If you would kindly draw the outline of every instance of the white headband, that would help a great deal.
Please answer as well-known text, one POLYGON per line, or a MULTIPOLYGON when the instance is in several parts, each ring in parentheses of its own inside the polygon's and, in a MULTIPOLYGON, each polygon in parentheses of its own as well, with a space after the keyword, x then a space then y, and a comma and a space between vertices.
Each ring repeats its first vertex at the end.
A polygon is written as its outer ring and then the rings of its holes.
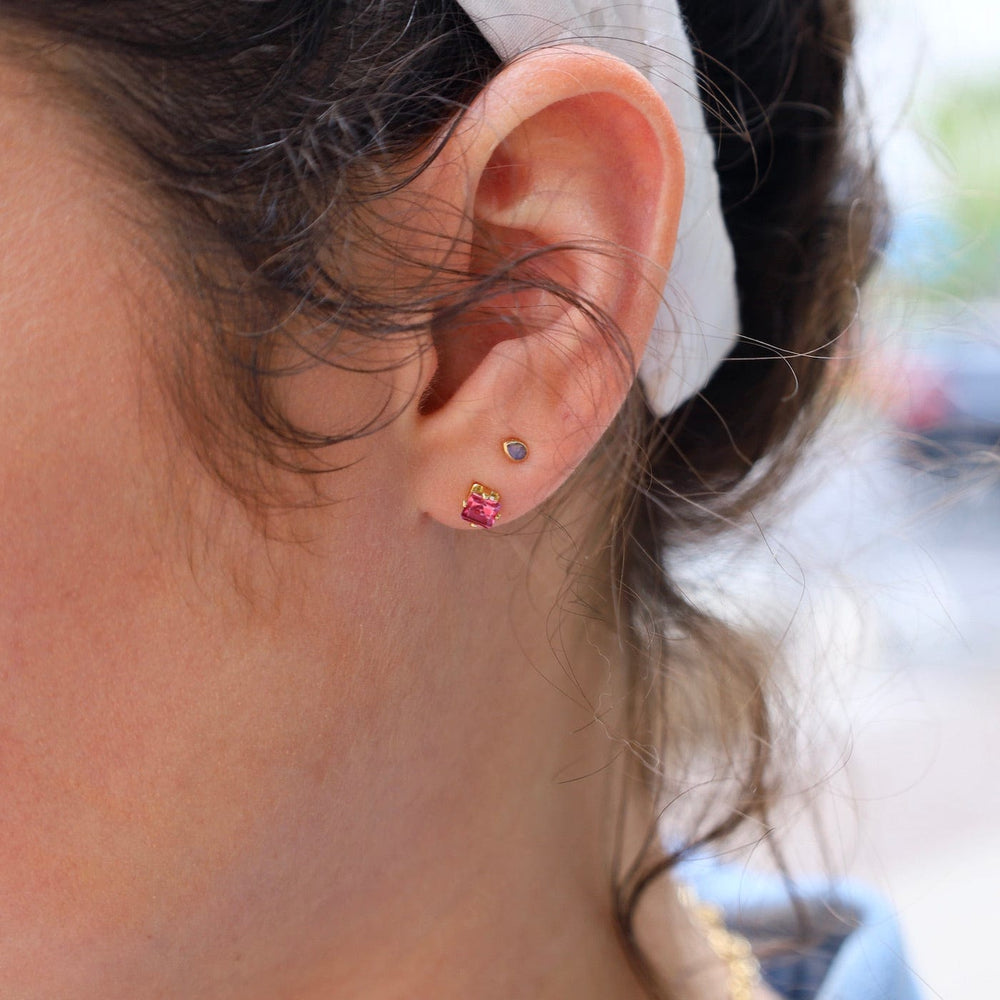
POLYGON ((557 42, 584 42, 617 56, 641 71, 664 99, 680 135, 684 152, 686 180, 678 239, 661 311, 638 373, 652 411, 663 417, 702 389, 738 339, 740 326, 734 255, 722 215, 713 146, 704 123, 691 46, 676 0, 654 0, 650 3, 616 0, 604 7, 593 0, 457 0, 501 58, 506 61, 530 49, 557 42))

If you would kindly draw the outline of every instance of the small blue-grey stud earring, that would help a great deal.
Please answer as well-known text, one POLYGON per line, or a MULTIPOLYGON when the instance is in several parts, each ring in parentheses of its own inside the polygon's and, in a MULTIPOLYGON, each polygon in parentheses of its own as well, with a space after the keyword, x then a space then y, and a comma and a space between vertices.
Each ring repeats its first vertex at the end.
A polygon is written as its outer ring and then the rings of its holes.
POLYGON ((508 439, 503 442, 503 449, 508 458, 515 462, 522 462, 528 457, 528 449, 526 444, 522 441, 518 439, 508 439))

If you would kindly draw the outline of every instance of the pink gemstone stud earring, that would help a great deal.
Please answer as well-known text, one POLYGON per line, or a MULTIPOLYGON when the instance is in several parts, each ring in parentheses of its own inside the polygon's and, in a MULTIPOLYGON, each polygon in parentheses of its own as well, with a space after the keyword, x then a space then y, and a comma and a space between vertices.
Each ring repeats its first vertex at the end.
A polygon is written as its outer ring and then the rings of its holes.
POLYGON ((528 455, 528 447, 524 442, 518 439, 506 439, 502 445, 504 452, 509 459, 518 463, 524 461, 528 455))
POLYGON ((461 514, 462 519, 472 524, 491 529, 500 517, 500 494, 494 490, 479 483, 473 483, 467 497, 463 503, 461 514))

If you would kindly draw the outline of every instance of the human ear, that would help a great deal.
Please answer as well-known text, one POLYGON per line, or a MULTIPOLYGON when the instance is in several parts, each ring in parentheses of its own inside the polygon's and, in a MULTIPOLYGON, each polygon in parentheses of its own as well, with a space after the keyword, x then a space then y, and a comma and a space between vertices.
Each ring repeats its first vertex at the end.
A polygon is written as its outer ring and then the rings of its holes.
POLYGON ((474 480, 500 493, 504 524, 534 509, 563 483, 601 437, 624 401, 656 316, 677 232, 684 185, 682 147, 664 101, 637 71, 611 55, 584 47, 555 47, 523 55, 489 83, 454 130, 423 181, 435 203, 456 206, 451 233, 448 271, 473 281, 515 261, 510 280, 492 289, 483 303, 435 329, 433 365, 428 366, 419 391, 420 404, 406 413, 412 494, 425 513, 444 525, 462 527, 462 503, 474 480), (503 442, 511 437, 529 444, 528 457, 515 463, 504 453, 503 442))

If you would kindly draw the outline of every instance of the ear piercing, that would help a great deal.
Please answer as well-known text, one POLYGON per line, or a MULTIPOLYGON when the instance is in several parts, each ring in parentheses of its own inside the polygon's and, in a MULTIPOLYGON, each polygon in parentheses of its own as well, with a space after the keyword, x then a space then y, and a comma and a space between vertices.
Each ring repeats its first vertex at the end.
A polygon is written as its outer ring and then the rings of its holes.
POLYGON ((470 487, 469 493, 463 504, 461 514, 462 519, 472 524, 491 529, 500 517, 500 494, 494 490, 477 482, 470 487))
POLYGON ((520 462, 525 460, 528 455, 528 449, 526 444, 522 441, 518 439, 505 439, 502 446, 504 452, 508 458, 515 462, 520 462))
MULTIPOLYGON (((492 528, 500 517, 501 498, 499 492, 478 482, 473 482, 462 505, 461 518, 467 522, 485 528, 492 528)), ((503 451, 510 460, 516 463, 524 461, 528 455, 528 447, 523 441, 513 438, 502 441, 503 451)))

